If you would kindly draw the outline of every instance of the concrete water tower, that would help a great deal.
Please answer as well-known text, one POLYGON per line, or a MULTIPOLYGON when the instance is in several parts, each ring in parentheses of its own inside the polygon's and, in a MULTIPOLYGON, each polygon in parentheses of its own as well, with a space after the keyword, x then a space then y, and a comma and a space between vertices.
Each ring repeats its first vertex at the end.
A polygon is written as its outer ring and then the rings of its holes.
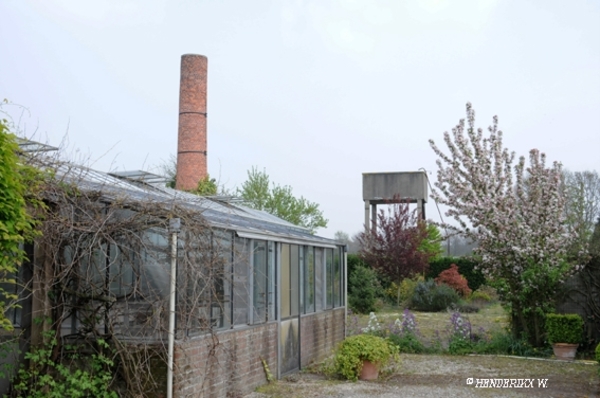
POLYGON ((416 203, 418 212, 420 217, 425 221, 425 204, 427 200, 428 193, 426 172, 422 171, 415 171, 411 172, 393 172, 371 173, 363 173, 363 200, 365 204, 365 230, 371 225, 372 230, 377 227, 377 204, 383 204, 400 203, 394 200, 394 196, 400 195, 402 202, 416 203))

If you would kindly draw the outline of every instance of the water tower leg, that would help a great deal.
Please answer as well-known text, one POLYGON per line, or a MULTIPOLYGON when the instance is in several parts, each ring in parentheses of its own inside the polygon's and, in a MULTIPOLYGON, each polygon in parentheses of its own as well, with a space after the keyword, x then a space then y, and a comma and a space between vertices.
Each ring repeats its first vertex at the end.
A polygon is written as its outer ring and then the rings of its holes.
POLYGON ((375 232, 377 229, 377 204, 375 203, 371 205, 371 227, 373 232, 375 232))
POLYGON ((370 201, 366 200, 364 202, 365 215, 365 219, 364 224, 365 232, 367 232, 369 231, 370 221, 370 201))

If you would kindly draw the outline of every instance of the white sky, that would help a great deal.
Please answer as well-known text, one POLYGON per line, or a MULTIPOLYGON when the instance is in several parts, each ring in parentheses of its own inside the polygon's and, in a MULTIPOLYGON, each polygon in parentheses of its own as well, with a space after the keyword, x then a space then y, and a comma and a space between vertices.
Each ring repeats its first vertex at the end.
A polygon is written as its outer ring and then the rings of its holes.
MULTIPOLYGON (((208 56, 208 171, 229 189, 241 184, 252 165, 265 168, 272 181, 293 187, 294 193, 319 203, 330 225, 317 233, 330 238, 339 229, 352 235, 362 229, 363 219, 362 172, 430 170, 435 180, 435 156, 427 142, 430 137, 442 145, 442 134, 465 116, 465 102, 473 102, 479 126, 486 128, 497 113, 507 147, 522 156, 535 147, 573 171, 600 169, 600 2, 596 0, 550 0, 286 1, 55 0, 51 1, 1 0, 0 5, 0 96, 27 108, 20 121, 25 133, 57 146, 68 133, 69 148, 89 155, 96 170, 156 170, 156 166, 176 153, 180 60, 181 54, 192 53, 208 56)), ((439 220, 432 200, 427 205, 428 217, 439 220)), ((19 122, 21 110, 6 107, 19 122)))

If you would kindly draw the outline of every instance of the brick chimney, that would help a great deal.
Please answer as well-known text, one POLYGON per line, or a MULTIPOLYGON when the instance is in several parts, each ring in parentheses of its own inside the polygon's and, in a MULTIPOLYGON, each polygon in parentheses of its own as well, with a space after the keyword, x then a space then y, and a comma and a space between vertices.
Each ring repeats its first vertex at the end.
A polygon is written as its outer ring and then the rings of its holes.
POLYGON ((207 116, 206 112, 207 96, 207 58, 201 55, 185 54, 181 60, 180 94, 179 111, 178 145, 177 164, 176 190, 193 190, 197 188, 199 180, 207 176, 207 116))

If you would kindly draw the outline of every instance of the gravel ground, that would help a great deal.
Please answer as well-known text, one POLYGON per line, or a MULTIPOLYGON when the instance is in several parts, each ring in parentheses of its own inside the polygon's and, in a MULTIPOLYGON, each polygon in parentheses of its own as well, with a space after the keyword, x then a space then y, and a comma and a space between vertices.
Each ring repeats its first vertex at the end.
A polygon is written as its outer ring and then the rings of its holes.
POLYGON ((399 371, 384 380, 373 382, 351 382, 327 379, 321 375, 301 373, 265 387, 261 387, 259 391, 246 396, 246 398, 284 398, 335 397, 343 398, 392 397, 422 398, 427 397, 585 397, 600 397, 600 380, 597 363, 577 361, 572 363, 560 361, 528 359, 512 357, 488 356, 468 356, 462 357, 450 356, 412 355, 404 354, 399 371), (516 379, 533 379, 533 388, 475 388, 476 380, 489 378, 516 379), (547 379, 546 388, 538 385, 538 379, 547 379), (472 385, 467 385, 467 378, 474 378, 472 385))

